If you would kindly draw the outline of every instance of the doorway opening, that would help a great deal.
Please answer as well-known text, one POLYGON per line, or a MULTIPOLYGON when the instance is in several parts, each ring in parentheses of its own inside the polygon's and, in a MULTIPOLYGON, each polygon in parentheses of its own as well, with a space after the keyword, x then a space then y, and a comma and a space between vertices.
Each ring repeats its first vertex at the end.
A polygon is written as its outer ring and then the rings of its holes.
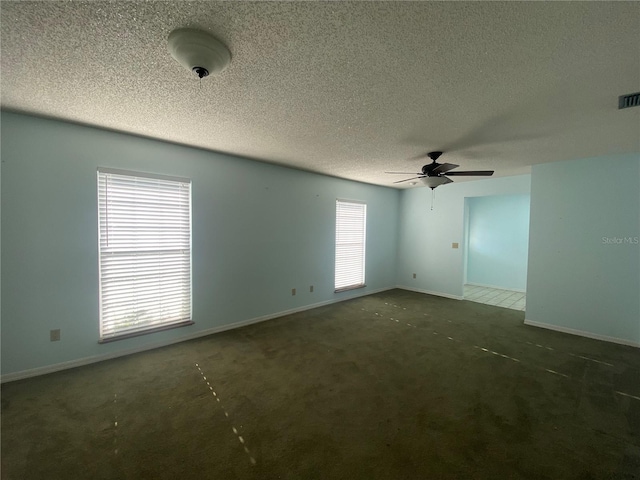
POLYGON ((467 300, 519 310, 526 310, 526 285, 528 253, 530 195, 526 194, 475 197, 465 197, 464 219, 465 223, 464 248, 464 279, 463 296, 467 300))

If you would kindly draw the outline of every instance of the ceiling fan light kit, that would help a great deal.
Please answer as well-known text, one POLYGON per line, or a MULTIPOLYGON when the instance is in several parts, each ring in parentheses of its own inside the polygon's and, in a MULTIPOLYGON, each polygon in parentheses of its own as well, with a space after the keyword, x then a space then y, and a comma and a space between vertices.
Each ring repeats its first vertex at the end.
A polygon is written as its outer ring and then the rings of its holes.
POLYGON ((427 176, 420 179, 425 185, 432 189, 434 189, 439 186, 449 183, 452 183, 452 180, 444 176, 430 176, 432 177, 427 176))
POLYGON ((208 33, 203 31, 186 28, 181 28, 171 32, 168 38, 168 49, 172 57, 185 68, 194 73, 201 79, 208 76, 221 73, 229 64, 231 60, 231 54, 228 48, 220 41, 208 33))

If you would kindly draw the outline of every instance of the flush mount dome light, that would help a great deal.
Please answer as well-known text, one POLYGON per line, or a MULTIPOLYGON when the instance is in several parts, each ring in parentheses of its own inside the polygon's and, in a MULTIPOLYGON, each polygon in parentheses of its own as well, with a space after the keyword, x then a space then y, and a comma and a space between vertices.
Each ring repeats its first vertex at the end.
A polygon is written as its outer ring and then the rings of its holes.
POLYGON ((228 65, 231 59, 231 54, 227 47, 217 39, 208 33, 203 31, 185 28, 181 28, 171 32, 168 38, 168 49, 173 58, 190 71, 194 72, 200 78, 219 73, 223 71, 228 65))

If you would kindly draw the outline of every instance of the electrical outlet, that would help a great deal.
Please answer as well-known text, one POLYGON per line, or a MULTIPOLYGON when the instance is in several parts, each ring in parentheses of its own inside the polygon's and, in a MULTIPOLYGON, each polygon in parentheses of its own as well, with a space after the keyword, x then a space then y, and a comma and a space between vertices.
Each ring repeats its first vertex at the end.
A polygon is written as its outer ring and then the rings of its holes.
POLYGON ((55 330, 50 330, 50 341, 60 341, 60 329, 53 329, 55 330))
POLYGON ((413 279, 416 279, 416 273, 413 273, 413 279))
POLYGON ((294 288, 292 288, 291 292, 292 296, 295 296, 296 294, 296 289, 294 288))
POLYGON ((459 243, 455 242, 452 243, 452 248, 454 249, 458 249, 459 247, 459 243))
POLYGON ((315 286, 311 285, 309 290, 311 294, 312 292, 313 294, 314 288, 314 287, 315 286))

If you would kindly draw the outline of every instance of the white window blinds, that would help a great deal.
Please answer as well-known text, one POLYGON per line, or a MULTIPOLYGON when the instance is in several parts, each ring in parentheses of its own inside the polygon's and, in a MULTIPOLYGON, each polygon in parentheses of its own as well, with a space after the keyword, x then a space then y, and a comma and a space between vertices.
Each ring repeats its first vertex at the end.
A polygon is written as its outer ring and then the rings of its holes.
POLYGON ((335 269, 335 287, 336 291, 364 286, 365 278, 366 208, 366 204, 336 200, 336 246, 335 269))
POLYGON ((99 264, 100 302, 100 341, 191 323, 191 180, 99 168, 98 173, 99 264))

